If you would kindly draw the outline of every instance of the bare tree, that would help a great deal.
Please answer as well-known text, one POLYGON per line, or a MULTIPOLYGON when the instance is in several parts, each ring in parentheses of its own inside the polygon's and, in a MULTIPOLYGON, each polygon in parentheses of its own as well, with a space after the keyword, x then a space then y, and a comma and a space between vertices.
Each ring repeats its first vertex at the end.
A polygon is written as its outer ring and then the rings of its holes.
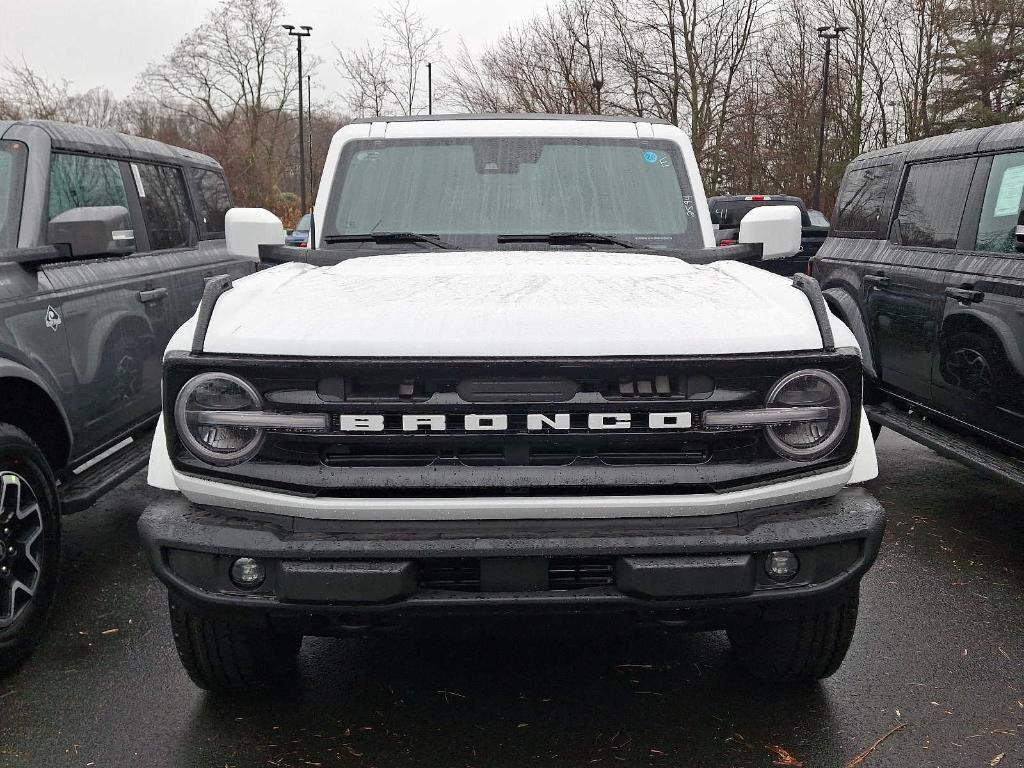
POLYGON ((380 13, 379 18, 385 33, 385 43, 389 46, 391 63, 395 71, 390 80, 390 89, 401 114, 412 115, 424 109, 420 89, 420 79, 426 64, 441 59, 440 39, 442 34, 439 28, 429 26, 421 14, 411 9, 411 0, 392 0, 388 8, 380 13))
POLYGON ((201 26, 181 40, 165 59, 147 68, 139 78, 139 94, 154 101, 164 112, 186 116, 205 125, 225 149, 232 144, 241 144, 229 154, 238 160, 238 167, 231 169, 244 202, 266 204, 275 198, 280 180, 284 177, 294 157, 293 117, 287 110, 298 88, 294 54, 287 35, 279 28, 284 14, 280 0, 222 0, 201 26))
POLYGON ((360 117, 383 115, 394 90, 394 77, 390 67, 390 57, 385 49, 374 47, 368 43, 361 49, 347 53, 335 46, 336 56, 335 69, 350 83, 345 97, 351 110, 360 117))
POLYGON ((32 69, 24 59, 18 62, 5 58, 3 66, 4 75, 0 79, 0 93, 10 105, 17 104, 18 116, 28 116, 38 119, 65 120, 72 95, 70 91, 70 82, 65 79, 50 81, 42 74, 32 69))

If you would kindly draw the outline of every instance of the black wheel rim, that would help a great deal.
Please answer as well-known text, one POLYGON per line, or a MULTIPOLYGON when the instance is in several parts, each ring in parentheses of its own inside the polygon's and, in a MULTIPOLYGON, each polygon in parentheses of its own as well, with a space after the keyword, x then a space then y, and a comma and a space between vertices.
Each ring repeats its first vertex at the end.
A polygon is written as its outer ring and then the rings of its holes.
POLYGON ((40 556, 43 530, 42 512, 33 488, 20 474, 3 470, 0 474, 0 628, 4 628, 14 623, 32 600, 40 582, 41 574, 40 556))
POLYGON ((962 348, 953 351, 949 356, 947 363, 947 369, 952 383, 970 393, 979 396, 986 396, 992 393, 992 373, 990 365, 984 356, 976 350, 968 348, 962 348))

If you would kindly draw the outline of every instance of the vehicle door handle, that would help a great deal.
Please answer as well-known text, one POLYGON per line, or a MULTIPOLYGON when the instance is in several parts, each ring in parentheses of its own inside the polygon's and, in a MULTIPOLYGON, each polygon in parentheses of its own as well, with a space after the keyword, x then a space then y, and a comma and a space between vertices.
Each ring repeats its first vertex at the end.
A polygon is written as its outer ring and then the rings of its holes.
POLYGON ((880 274, 868 274, 863 277, 864 283, 872 287, 881 288, 889 285, 890 280, 887 276, 880 274))
POLYGON ((160 301, 166 298, 168 294, 168 288, 160 287, 152 289, 142 290, 138 292, 138 298, 141 303, 150 303, 160 301))
POLYGON ((977 303, 982 301, 984 297, 984 292, 973 289, 969 287, 959 288, 946 287, 945 292, 946 296, 964 304, 977 303))

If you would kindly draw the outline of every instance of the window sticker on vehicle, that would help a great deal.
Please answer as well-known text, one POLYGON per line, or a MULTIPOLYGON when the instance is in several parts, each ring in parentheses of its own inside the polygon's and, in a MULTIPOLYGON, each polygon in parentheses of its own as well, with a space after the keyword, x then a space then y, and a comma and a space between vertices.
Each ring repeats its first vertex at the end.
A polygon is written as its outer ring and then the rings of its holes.
POLYGON ((692 196, 684 196, 682 199, 684 210, 688 218, 696 218, 696 210, 692 196))
POLYGON ((1003 216, 1017 215, 1020 209, 1021 200, 1024 193, 1024 166, 1018 166, 1006 169, 1003 175, 998 194, 995 210, 993 215, 998 217, 1003 216))
POLYGON ((648 150, 643 155, 645 161, 650 164, 654 164, 658 162, 659 158, 658 154, 656 152, 648 150))
POLYGON ((144 187, 138 167, 135 163, 131 163, 131 168, 137 188, 139 197, 144 199, 146 196, 144 187))

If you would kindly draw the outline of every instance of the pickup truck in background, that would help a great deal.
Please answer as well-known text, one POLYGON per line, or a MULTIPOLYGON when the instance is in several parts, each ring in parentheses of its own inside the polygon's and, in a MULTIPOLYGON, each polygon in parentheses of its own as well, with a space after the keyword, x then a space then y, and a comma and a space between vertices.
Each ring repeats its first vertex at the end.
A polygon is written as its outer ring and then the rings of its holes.
POLYGON ((730 245, 738 242, 740 222, 747 213, 759 207, 787 205, 797 207, 801 214, 801 247, 797 254, 787 258, 761 262, 760 267, 784 276, 806 271, 808 260, 813 257, 828 236, 829 221, 821 212, 808 210, 801 198, 787 195, 734 195, 708 198, 708 203, 718 245, 730 245))
POLYGON ((45 121, 0 122, 0 674, 14 667, 38 640, 58 578, 61 515, 79 511, 144 465, 160 400, 161 353, 176 328, 196 311, 207 278, 218 273, 240 277, 253 271, 254 261, 229 255, 224 244, 224 215, 233 203, 221 167, 209 157, 153 141, 112 132, 45 121))

